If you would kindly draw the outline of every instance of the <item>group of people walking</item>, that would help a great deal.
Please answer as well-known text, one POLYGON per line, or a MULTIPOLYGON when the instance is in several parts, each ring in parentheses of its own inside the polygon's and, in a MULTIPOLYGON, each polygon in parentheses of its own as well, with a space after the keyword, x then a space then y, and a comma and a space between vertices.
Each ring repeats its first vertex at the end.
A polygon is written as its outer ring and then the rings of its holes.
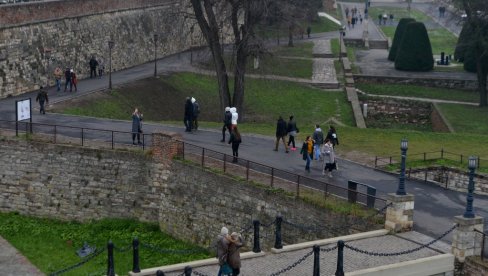
POLYGON ((217 251, 217 256, 219 263, 219 267, 218 276, 236 276, 240 274, 241 262, 240 253, 240 249, 243 245, 243 239, 239 233, 235 232, 229 235, 229 231, 226 227, 222 227, 220 235, 218 235, 216 243, 217 251))
POLYGON ((238 113, 236 107, 226 107, 224 111, 223 121, 222 134, 222 138, 221 142, 225 142, 226 138, 226 133, 228 130, 230 137, 228 143, 232 145, 233 161, 232 159, 233 164, 238 162, 238 153, 239 147, 242 141, 240 133, 237 127, 238 113))
POLYGON ((197 130, 198 128, 198 117, 200 113, 200 106, 196 99, 192 97, 187 97, 185 102, 184 113, 184 119, 185 131, 188 132, 192 132, 192 130, 197 130))
POLYGON ((349 29, 354 28, 355 25, 359 23, 362 24, 363 20, 363 18, 361 14, 356 7, 353 7, 350 11, 348 7, 346 7, 345 12, 349 29))
POLYGON ((66 92, 69 85, 70 91, 71 93, 72 91, 74 86, 76 92, 77 92, 77 88, 78 80, 77 76, 73 68, 68 67, 63 71, 60 67, 56 67, 54 71, 55 84, 58 92, 61 90, 61 85, 63 76, 64 74, 65 81, 64 92, 66 92))

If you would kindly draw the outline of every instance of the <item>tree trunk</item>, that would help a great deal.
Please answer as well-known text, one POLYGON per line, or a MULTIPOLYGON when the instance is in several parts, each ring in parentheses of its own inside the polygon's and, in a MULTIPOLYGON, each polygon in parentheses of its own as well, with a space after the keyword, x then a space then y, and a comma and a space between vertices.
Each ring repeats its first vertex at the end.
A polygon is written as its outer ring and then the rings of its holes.
POLYGON ((234 87, 233 104, 237 109, 239 113, 239 119, 241 122, 244 121, 244 112, 243 108, 244 98, 244 87, 245 77, 247 62, 247 54, 245 49, 242 49, 245 47, 238 47, 237 52, 236 60, 235 77, 234 87))
POLYGON ((221 44, 219 38, 219 26, 217 23, 215 15, 211 1, 207 0, 202 1, 198 0, 190 0, 194 10, 196 19, 212 53, 218 82, 220 106, 222 111, 226 106, 230 106, 230 95, 228 81, 228 76, 223 56, 221 44), (204 5, 204 9, 202 9, 202 4, 204 5))
POLYGON ((478 88, 480 95, 480 100, 479 105, 480 107, 484 107, 488 106, 487 91, 487 86, 488 68, 482 63, 484 59, 480 58, 477 61, 477 72, 478 88))
POLYGON ((293 43, 293 26, 289 26, 289 34, 288 32, 289 38, 288 45, 289 47, 293 47, 294 46, 293 43))

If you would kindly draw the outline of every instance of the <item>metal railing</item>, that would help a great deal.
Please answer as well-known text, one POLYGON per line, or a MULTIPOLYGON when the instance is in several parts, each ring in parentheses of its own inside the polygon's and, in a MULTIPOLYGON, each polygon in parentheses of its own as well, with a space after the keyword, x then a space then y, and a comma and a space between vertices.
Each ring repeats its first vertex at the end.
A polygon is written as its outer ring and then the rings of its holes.
MULTIPOLYGON (((132 132, 90 128, 61 125, 39 123, 21 122, 2 120, 0 120, 0 129, 8 130, 17 133, 23 133, 26 135, 36 135, 36 139, 57 144, 73 144, 81 146, 90 146, 112 148, 110 149, 125 147, 132 145, 132 132)), ((152 134, 140 133, 140 142, 143 150, 152 144, 152 134)))
POLYGON ((177 157, 197 163, 202 167, 217 169, 247 181, 262 184, 271 189, 280 189, 293 195, 297 198, 305 194, 310 195, 322 194, 322 197, 326 199, 330 195, 343 199, 347 199, 351 202, 379 209, 383 208, 386 204, 387 200, 369 193, 370 186, 364 184, 358 183, 356 189, 352 189, 329 183, 321 179, 317 179, 276 168, 268 165, 240 158, 235 162, 233 156, 183 141, 178 141, 183 149, 177 157), (354 201, 350 200, 353 195, 354 201))
MULTIPOLYGON (((441 159, 448 160, 455 162, 460 162, 458 163, 467 165, 468 159, 468 155, 459 154, 446 151, 442 148, 440 151, 436 151, 419 153, 408 153, 408 162, 415 161, 428 161, 441 159)), ((383 167, 383 166, 399 164, 401 161, 394 159, 398 157, 390 156, 385 157, 375 156, 375 167, 383 167)), ((488 167, 488 159, 483 159, 477 156, 477 168, 479 169, 482 167, 488 167)))
POLYGON ((488 256, 488 249, 484 247, 487 246, 488 246, 488 243, 486 243, 486 237, 488 234, 483 232, 476 229, 474 229, 475 232, 480 234, 482 235, 481 252, 481 259, 484 261, 488 256))

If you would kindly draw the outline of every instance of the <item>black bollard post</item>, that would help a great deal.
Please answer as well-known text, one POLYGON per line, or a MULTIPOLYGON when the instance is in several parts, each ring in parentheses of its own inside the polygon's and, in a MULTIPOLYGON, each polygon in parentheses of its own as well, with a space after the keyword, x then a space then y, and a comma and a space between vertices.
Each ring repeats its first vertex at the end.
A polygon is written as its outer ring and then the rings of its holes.
POLYGON ((313 272, 313 276, 320 276, 320 260, 319 262, 320 254, 320 248, 318 245, 314 245, 313 247, 314 257, 314 263, 313 272))
POLYGON ((192 268, 190 266, 186 266, 184 269, 184 275, 187 276, 191 276, 192 274, 192 268))
POLYGON ((114 246, 111 240, 108 243, 107 247, 108 253, 108 261, 107 276, 115 276, 114 263, 113 252, 114 246))
POLYGON ((275 227, 276 225, 275 234, 275 243, 274 248, 277 249, 281 249, 283 248, 282 241, 282 220, 283 220, 282 216, 277 216, 276 218, 276 222, 275 227))
POLYGON ((260 245, 260 237, 259 233, 260 227, 260 222, 257 220, 253 220, 254 230, 254 242, 253 251, 254 253, 258 253, 261 252, 260 245))
POLYGON ((133 267, 132 272, 136 273, 140 272, 139 261, 139 242, 137 237, 135 237, 132 244, 133 246, 133 267))
POLYGON ((337 265, 337 269, 335 275, 336 276, 344 276, 343 263, 343 255, 344 245, 344 241, 340 240, 338 242, 338 250, 337 265))
POLYGON ((165 276, 164 272, 160 270, 157 270, 156 275, 157 276, 165 276))

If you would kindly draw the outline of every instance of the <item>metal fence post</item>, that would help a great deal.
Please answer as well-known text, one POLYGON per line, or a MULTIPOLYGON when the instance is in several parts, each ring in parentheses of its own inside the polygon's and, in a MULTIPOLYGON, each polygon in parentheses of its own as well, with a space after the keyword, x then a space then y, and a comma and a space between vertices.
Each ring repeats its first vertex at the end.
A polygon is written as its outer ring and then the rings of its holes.
POLYGON ((57 127, 55 124, 54 129, 54 144, 56 144, 57 131, 57 127))
POLYGON ((182 144, 182 159, 185 160, 185 142, 181 142, 182 144))
POLYGON ((246 168, 246 181, 249 181, 249 165, 250 161, 248 160, 247 159, 246 168))
POLYGON ((337 264, 337 268, 335 274, 335 276, 344 276, 343 263, 343 255, 344 245, 344 241, 340 240, 338 242, 338 251, 337 264))
POLYGON ((224 154, 223 157, 223 170, 225 174, 226 171, 226 154, 224 154))
POLYGON ((426 152, 424 152, 423 154, 424 158, 423 156, 423 161, 426 161, 426 152))
POLYGON ((442 147, 441 152, 441 159, 445 158, 444 157, 444 151, 442 147))
POLYGON ((356 203, 357 201, 357 184, 359 183, 349 180, 348 183, 348 201, 351 203, 356 203))
POLYGON ((273 187, 274 173, 274 169, 272 166, 271 171, 271 175, 270 186, 273 187))
POLYGON ((114 133, 115 132, 111 131, 111 148, 114 149, 114 133))
POLYGON ((313 275, 314 276, 320 276, 320 248, 318 245, 314 245, 313 247, 314 257, 313 275))
POLYGON ((107 276, 115 276, 114 264, 114 260, 113 253, 114 246, 111 240, 108 243, 107 247, 108 251, 108 261, 107 276))
POLYGON ((376 156, 375 156, 375 169, 377 166, 378 157, 376 156))
POLYGON ((375 187, 367 186, 367 207, 370 208, 374 208, 375 204, 376 193, 376 189, 374 188, 375 187))
POLYGON ((296 198, 299 198, 299 194, 300 180, 300 175, 298 175, 297 180, 297 193, 296 198))
POLYGON ((85 129, 81 128, 81 146, 84 146, 84 130, 85 129))
POLYGON ((133 239, 133 244, 132 242, 133 248, 133 267, 132 272, 134 272, 136 273, 140 272, 139 261, 139 242, 137 237, 133 239))
POLYGON ((187 265, 184 269, 184 275, 187 276, 191 276, 192 274, 192 267, 188 266, 187 265))
POLYGON ((145 150, 145 134, 142 134, 142 141, 143 139, 142 144, 142 149, 145 150))
POLYGON ((283 248, 282 241, 282 220, 283 220, 282 216, 277 216, 276 219, 275 228, 276 226, 275 233, 275 243, 274 248, 278 249, 282 249, 283 248))
POLYGON ((260 233, 259 235, 260 228, 260 224, 259 220, 253 220, 254 230, 254 237, 253 252, 255 253, 257 253, 261 252, 260 243, 260 233))
POLYGON ((202 148, 202 152, 201 163, 202 169, 204 166, 204 160, 205 148, 202 148))

